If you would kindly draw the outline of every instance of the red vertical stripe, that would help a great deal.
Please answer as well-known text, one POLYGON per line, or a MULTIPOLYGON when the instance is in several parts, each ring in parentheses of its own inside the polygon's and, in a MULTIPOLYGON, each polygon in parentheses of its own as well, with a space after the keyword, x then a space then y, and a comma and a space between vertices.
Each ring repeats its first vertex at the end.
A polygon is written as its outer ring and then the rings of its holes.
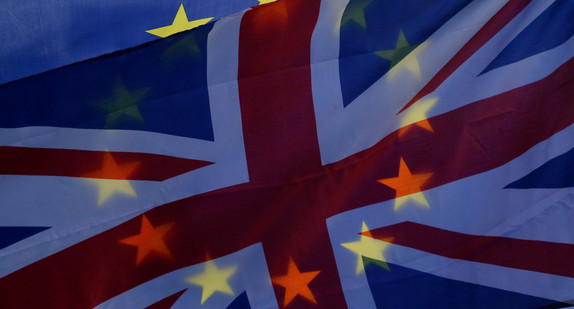
POLYGON ((312 99, 310 61, 310 47, 311 35, 319 12, 319 1, 310 1, 290 0, 277 3, 247 12, 242 21, 239 48, 239 91, 248 167, 251 181, 269 184, 288 181, 303 173, 321 166, 312 99))
MULTIPOLYGON (((311 36, 319 13, 319 1, 293 0, 279 3, 246 13, 242 21, 239 51, 239 87, 246 153, 251 185, 256 186, 262 185, 269 187, 283 183, 283 188, 271 189, 258 193, 264 196, 273 192, 259 216, 259 220, 253 224, 262 228, 251 227, 252 233, 261 233, 269 269, 272 278, 286 274, 289 257, 293 258, 302 271, 321 271, 309 286, 318 304, 314 304, 298 296, 290 307, 335 308, 345 308, 345 304, 338 278, 335 262, 325 224, 325 217, 318 215, 321 209, 331 207, 316 197, 317 183, 285 184, 307 178, 321 169, 321 162, 317 137, 311 86, 310 53, 311 36)), ((275 286, 278 303, 283 307, 285 289, 275 286)))

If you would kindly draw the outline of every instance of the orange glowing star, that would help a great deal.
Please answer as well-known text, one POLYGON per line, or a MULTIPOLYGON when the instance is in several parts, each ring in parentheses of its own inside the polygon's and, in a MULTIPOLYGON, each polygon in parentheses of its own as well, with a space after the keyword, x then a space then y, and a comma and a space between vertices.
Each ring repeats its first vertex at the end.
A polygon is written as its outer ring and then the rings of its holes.
POLYGON ((420 127, 430 132, 434 132, 432 127, 430 123, 427 118, 426 113, 435 105, 439 98, 431 98, 431 99, 418 100, 415 104, 405 111, 404 115, 401 120, 401 129, 399 129, 399 137, 402 137, 407 130, 415 125, 420 127))
POLYGON ((171 229, 173 224, 166 224, 156 228, 152 226, 145 214, 142 218, 142 223, 140 233, 136 235, 119 240, 121 243, 137 247, 137 252, 136 265, 138 265, 151 254, 155 253, 167 258, 171 259, 172 255, 170 251, 167 247, 163 239, 166 233, 171 229))
POLYGON ((409 199, 413 199, 427 207, 430 206, 421 191, 421 186, 433 175, 430 173, 412 174, 401 156, 400 158, 399 173, 398 177, 382 179, 378 180, 379 182, 392 188, 396 191, 396 196, 394 208, 396 210, 409 199))
POLYGON ((139 166, 141 162, 134 161, 126 163, 118 164, 111 154, 111 153, 105 151, 101 169, 83 175, 85 178, 94 178, 89 181, 97 186, 99 191, 98 196, 98 205, 100 206, 104 204, 109 198, 118 193, 134 197, 137 195, 128 180, 131 175, 139 166))
POLYGON ((127 180, 131 175, 139 166, 141 162, 134 161, 121 164, 118 164, 110 152, 106 152, 105 151, 101 169, 84 175, 86 177, 91 178, 112 179, 116 179, 127 180))
POLYGON ((264 6, 260 6, 252 10, 251 12, 253 15, 252 21, 254 29, 257 31, 262 32, 260 31, 266 32, 275 31, 282 28, 280 27, 284 26, 287 21, 289 16, 285 2, 279 2, 269 1, 264 4, 273 2, 272 4, 264 6))
POLYGON ((282 276, 276 277, 272 279, 273 283, 285 287, 285 297, 284 304, 285 308, 298 294, 302 296, 313 303, 317 303, 308 285, 321 271, 300 272, 298 268, 292 258, 290 258, 287 274, 282 276))

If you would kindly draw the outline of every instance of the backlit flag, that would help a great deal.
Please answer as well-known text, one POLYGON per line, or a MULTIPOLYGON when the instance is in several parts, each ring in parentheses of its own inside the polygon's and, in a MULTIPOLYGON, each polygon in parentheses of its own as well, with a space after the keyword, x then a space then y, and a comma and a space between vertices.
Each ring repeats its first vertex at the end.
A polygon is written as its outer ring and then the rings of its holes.
POLYGON ((574 304, 574 177, 574 84, 574 23, 574 2, 567 0, 514 1, 486 0, 482 1, 292 0, 267 4, 161 40, 0 86, 2 109, 0 116, 0 308, 564 308, 574 304))

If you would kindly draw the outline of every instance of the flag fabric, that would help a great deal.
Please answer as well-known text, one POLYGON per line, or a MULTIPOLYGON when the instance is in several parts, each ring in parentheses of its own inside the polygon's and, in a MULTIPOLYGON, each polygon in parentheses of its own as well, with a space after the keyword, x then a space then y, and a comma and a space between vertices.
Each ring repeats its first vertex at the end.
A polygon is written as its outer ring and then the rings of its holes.
POLYGON ((34 76, 0 85, 2 112, 0 116, 0 307, 11 308, 562 308, 574 305, 574 177, 574 84, 574 23, 574 2, 567 0, 402 1, 378 0, 287 0, 263 5, 160 40, 34 76))
POLYGON ((0 2, 0 26, 3 30, 0 34, 0 43, 3 47, 0 51, 0 84, 50 70, 66 65, 116 51, 136 46, 160 38, 154 30, 174 25, 188 29, 236 13, 260 3, 256 0, 228 0, 196 1, 184 0, 180 1, 166 0, 142 1, 93 1, 63 0, 44 2, 29 0, 9 0, 0 2))

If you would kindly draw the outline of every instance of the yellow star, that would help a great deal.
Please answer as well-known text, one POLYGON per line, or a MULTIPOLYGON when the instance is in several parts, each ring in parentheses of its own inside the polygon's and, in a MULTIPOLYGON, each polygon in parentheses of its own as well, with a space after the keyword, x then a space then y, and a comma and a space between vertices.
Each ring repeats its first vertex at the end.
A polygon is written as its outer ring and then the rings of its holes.
POLYGON ((420 53, 428 44, 427 42, 417 45, 411 45, 407 40, 402 30, 401 30, 397 39, 396 49, 374 52, 379 56, 390 61, 391 63, 391 68, 387 74, 387 78, 390 79, 394 78, 398 72, 406 69, 413 73, 416 77, 420 79, 422 75, 421 76, 420 66, 417 57, 420 53))
POLYGON ((133 197, 137 196, 135 191, 127 180, 105 179, 91 179, 88 181, 98 186, 98 206, 102 205, 113 195, 119 193, 133 197))
POLYGON ((149 89, 141 89, 136 91, 130 92, 121 80, 117 78, 114 90, 114 98, 109 102, 104 102, 103 108, 109 113, 106 117, 105 125, 106 129, 112 126, 122 117, 128 117, 140 122, 144 122, 144 119, 137 105, 149 89))
POLYGON ((129 176, 139 168, 140 162, 128 162, 119 165, 110 153, 105 151, 101 169, 88 173, 82 176, 89 178, 96 178, 88 180, 98 186, 99 191, 98 196, 98 206, 100 206, 108 200, 113 194, 120 193, 130 196, 137 196, 134 190, 128 181, 129 176))
POLYGON ((412 127, 410 124, 414 124, 423 128, 428 131, 433 132, 433 129, 427 119, 426 114, 430 108, 434 106, 438 100, 438 98, 433 98, 431 99, 419 100, 407 110, 405 114, 401 120, 401 128, 399 131, 399 136, 402 136, 408 129, 412 127))
POLYGON ((399 166, 399 175, 396 177, 377 180, 381 183, 396 190, 396 196, 394 206, 395 211, 399 209, 408 199, 412 199, 425 206, 430 207, 426 199, 421 191, 421 186, 433 175, 430 173, 412 174, 401 156, 399 166))
POLYGON ((233 266, 225 268, 218 269, 213 261, 212 260, 205 262, 205 272, 191 277, 186 278, 186 282, 203 287, 201 305, 214 293, 218 291, 230 295, 234 295, 233 291, 227 282, 232 275, 237 271, 237 266, 233 266))
POLYGON ((364 13, 366 7, 371 4, 371 0, 366 0, 362 1, 353 1, 349 2, 348 6, 346 7, 341 19, 341 27, 351 21, 353 21, 364 28, 367 28, 365 17, 365 11, 364 13))
POLYGON ((395 49, 389 50, 384 50, 375 52, 375 54, 391 62, 391 68, 395 66, 407 55, 413 50, 415 49, 417 45, 410 45, 405 36, 403 31, 400 30, 395 49))
POLYGON ((201 57, 201 50, 194 35, 188 34, 183 38, 174 43, 168 48, 165 51, 162 55, 162 60, 172 61, 186 56, 190 56, 194 57, 198 56, 201 57))
POLYGON ((191 21, 188 21, 188 19, 182 3, 171 25, 145 31, 151 34, 164 38, 179 32, 192 29, 199 26, 203 25, 210 21, 214 17, 200 19, 191 21))
POLYGON ((265 4, 275 2, 278 0, 257 0, 259 1, 259 5, 265 4))
MULTIPOLYGON (((375 260, 381 261, 381 266, 388 270, 390 270, 383 255, 383 252, 388 245, 388 242, 375 239, 370 236, 368 232, 369 230, 365 222, 363 222, 362 228, 362 232, 367 235, 360 235, 359 240, 354 242, 342 243, 341 246, 342 246, 358 255, 358 260, 357 264, 356 273, 359 274, 364 271, 363 256, 375 260)), ((387 240, 391 241, 392 239, 387 240)))

